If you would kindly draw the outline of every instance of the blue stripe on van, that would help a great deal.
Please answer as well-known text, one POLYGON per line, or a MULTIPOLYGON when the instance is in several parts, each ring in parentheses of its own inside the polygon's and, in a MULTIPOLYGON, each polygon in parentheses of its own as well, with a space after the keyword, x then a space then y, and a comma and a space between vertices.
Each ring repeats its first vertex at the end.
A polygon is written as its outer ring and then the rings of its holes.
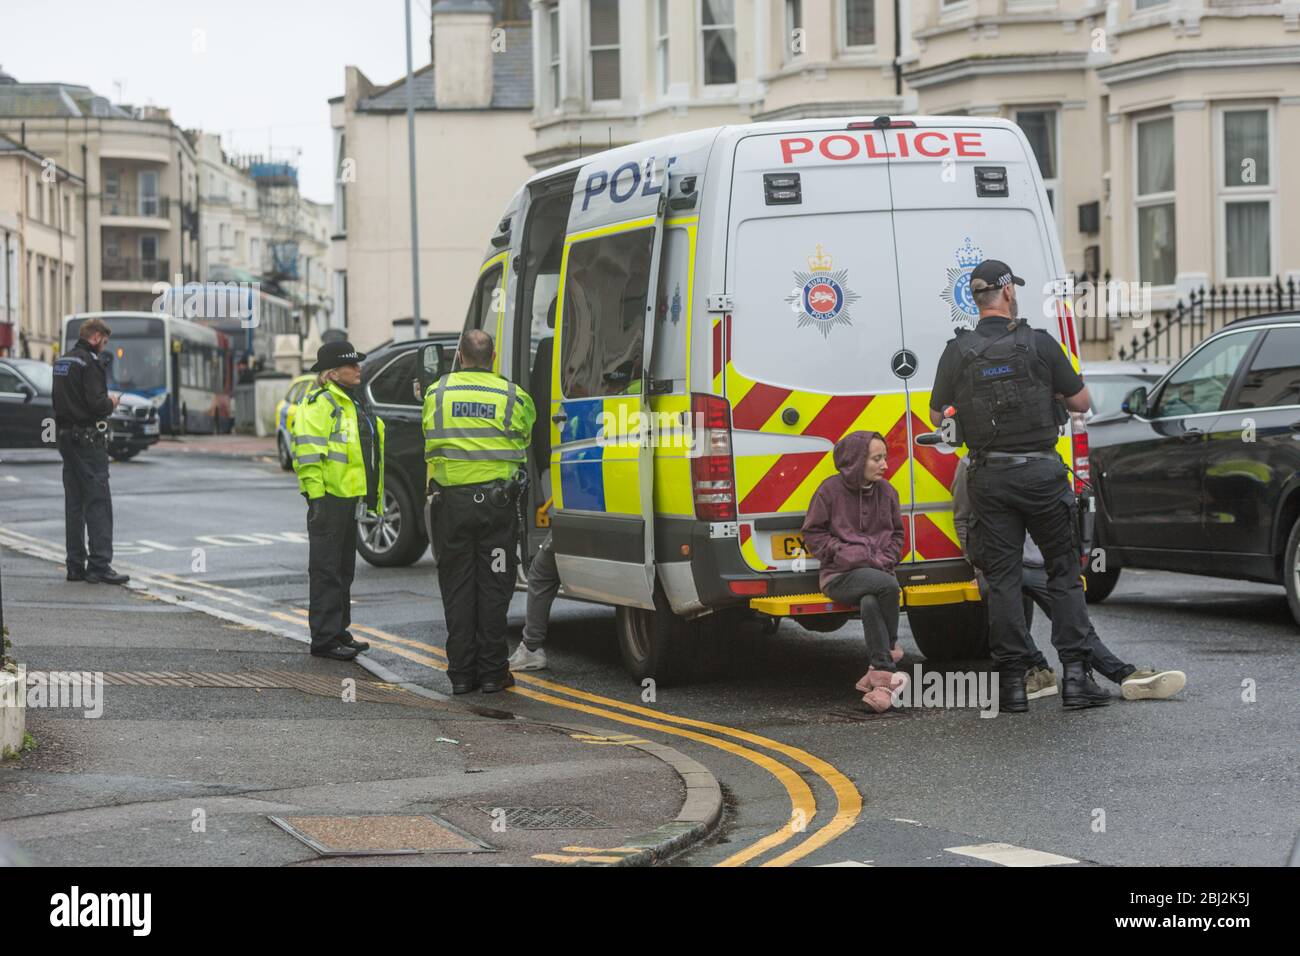
POLYGON ((591 446, 579 449, 561 451, 560 474, 564 508, 602 512, 606 509, 602 467, 603 449, 599 446, 591 446))
POLYGON ((598 398, 570 400, 561 402, 561 410, 569 417, 562 425, 560 438, 561 444, 597 438, 601 422, 601 415, 604 409, 603 399, 598 398))

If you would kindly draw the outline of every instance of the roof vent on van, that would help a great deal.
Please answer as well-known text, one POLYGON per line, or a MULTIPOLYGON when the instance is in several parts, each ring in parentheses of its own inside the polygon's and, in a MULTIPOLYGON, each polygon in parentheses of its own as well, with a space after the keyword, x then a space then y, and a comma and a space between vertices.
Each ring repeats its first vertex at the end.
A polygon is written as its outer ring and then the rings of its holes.
POLYGON ((763 178, 765 195, 765 205, 771 205, 799 204, 802 202, 800 173, 778 173, 776 174, 764 174, 763 178))

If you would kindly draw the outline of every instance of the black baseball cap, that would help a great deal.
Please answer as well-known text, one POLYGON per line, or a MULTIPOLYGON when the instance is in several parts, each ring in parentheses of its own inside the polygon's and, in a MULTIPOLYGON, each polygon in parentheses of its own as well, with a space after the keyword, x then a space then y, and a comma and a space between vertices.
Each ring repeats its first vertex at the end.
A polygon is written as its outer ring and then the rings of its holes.
POLYGON ((1025 286, 1025 280, 1015 275, 1007 264, 999 260, 986 259, 974 268, 971 274, 971 290, 977 292, 992 288, 1000 288, 1012 283, 1019 286, 1025 286))
POLYGON ((365 359, 365 354, 358 352, 352 344, 346 341, 324 343, 318 350, 316 364, 308 371, 318 373, 332 369, 358 363, 365 359))

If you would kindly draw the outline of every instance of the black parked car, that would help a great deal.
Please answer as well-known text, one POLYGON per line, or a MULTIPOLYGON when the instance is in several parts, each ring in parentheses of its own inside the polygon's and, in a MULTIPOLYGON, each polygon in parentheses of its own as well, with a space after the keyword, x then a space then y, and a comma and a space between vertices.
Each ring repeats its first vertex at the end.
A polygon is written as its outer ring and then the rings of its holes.
POLYGON ((1284 585, 1293 615, 1300 623, 1300 312, 1238 320, 1207 339, 1150 388, 1136 387, 1125 398, 1122 412, 1094 417, 1088 424, 1092 481, 1098 496, 1097 543, 1105 550, 1106 571, 1088 571, 1088 599, 1099 602, 1111 592, 1123 567, 1150 568, 1284 585))
MULTIPOLYGON (((0 447, 13 448, 52 447, 53 431, 47 426, 54 418, 52 393, 53 385, 52 365, 34 359, 2 358, 0 362, 0 447)), ((159 426, 157 408, 153 402, 129 393, 122 393, 118 406, 109 418, 110 434, 109 453, 115 460, 126 460, 159 440, 159 426)))
POLYGON ((370 564, 383 567, 410 565, 419 559, 429 545, 424 525, 425 473, 422 411, 424 390, 452 368, 459 336, 456 332, 423 339, 394 343, 370 353, 362 364, 362 382, 369 400, 385 423, 385 491, 382 516, 359 520, 358 553, 370 564))

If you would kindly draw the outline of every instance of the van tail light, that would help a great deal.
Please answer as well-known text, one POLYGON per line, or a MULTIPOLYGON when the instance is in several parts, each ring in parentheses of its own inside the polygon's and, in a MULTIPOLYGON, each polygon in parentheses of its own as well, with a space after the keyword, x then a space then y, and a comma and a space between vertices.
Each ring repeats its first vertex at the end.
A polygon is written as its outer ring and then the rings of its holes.
MULTIPOLYGON (((891 118, 884 118, 888 120, 885 128, 894 129, 906 128, 911 129, 916 128, 916 122, 911 120, 898 120, 891 118)), ((849 123, 846 128, 851 130, 880 128, 876 119, 871 121, 854 121, 849 123)))
POLYGON ((1076 424, 1073 433, 1074 481, 1074 487, 1076 494, 1083 491, 1083 482, 1090 482, 1089 443, 1086 427, 1081 424, 1076 424))
POLYGON ((732 521, 736 519, 735 481, 731 442, 731 423, 729 403, 723 397, 693 392, 691 406, 696 446, 692 450, 691 464, 693 495, 697 519, 711 521, 732 521))

